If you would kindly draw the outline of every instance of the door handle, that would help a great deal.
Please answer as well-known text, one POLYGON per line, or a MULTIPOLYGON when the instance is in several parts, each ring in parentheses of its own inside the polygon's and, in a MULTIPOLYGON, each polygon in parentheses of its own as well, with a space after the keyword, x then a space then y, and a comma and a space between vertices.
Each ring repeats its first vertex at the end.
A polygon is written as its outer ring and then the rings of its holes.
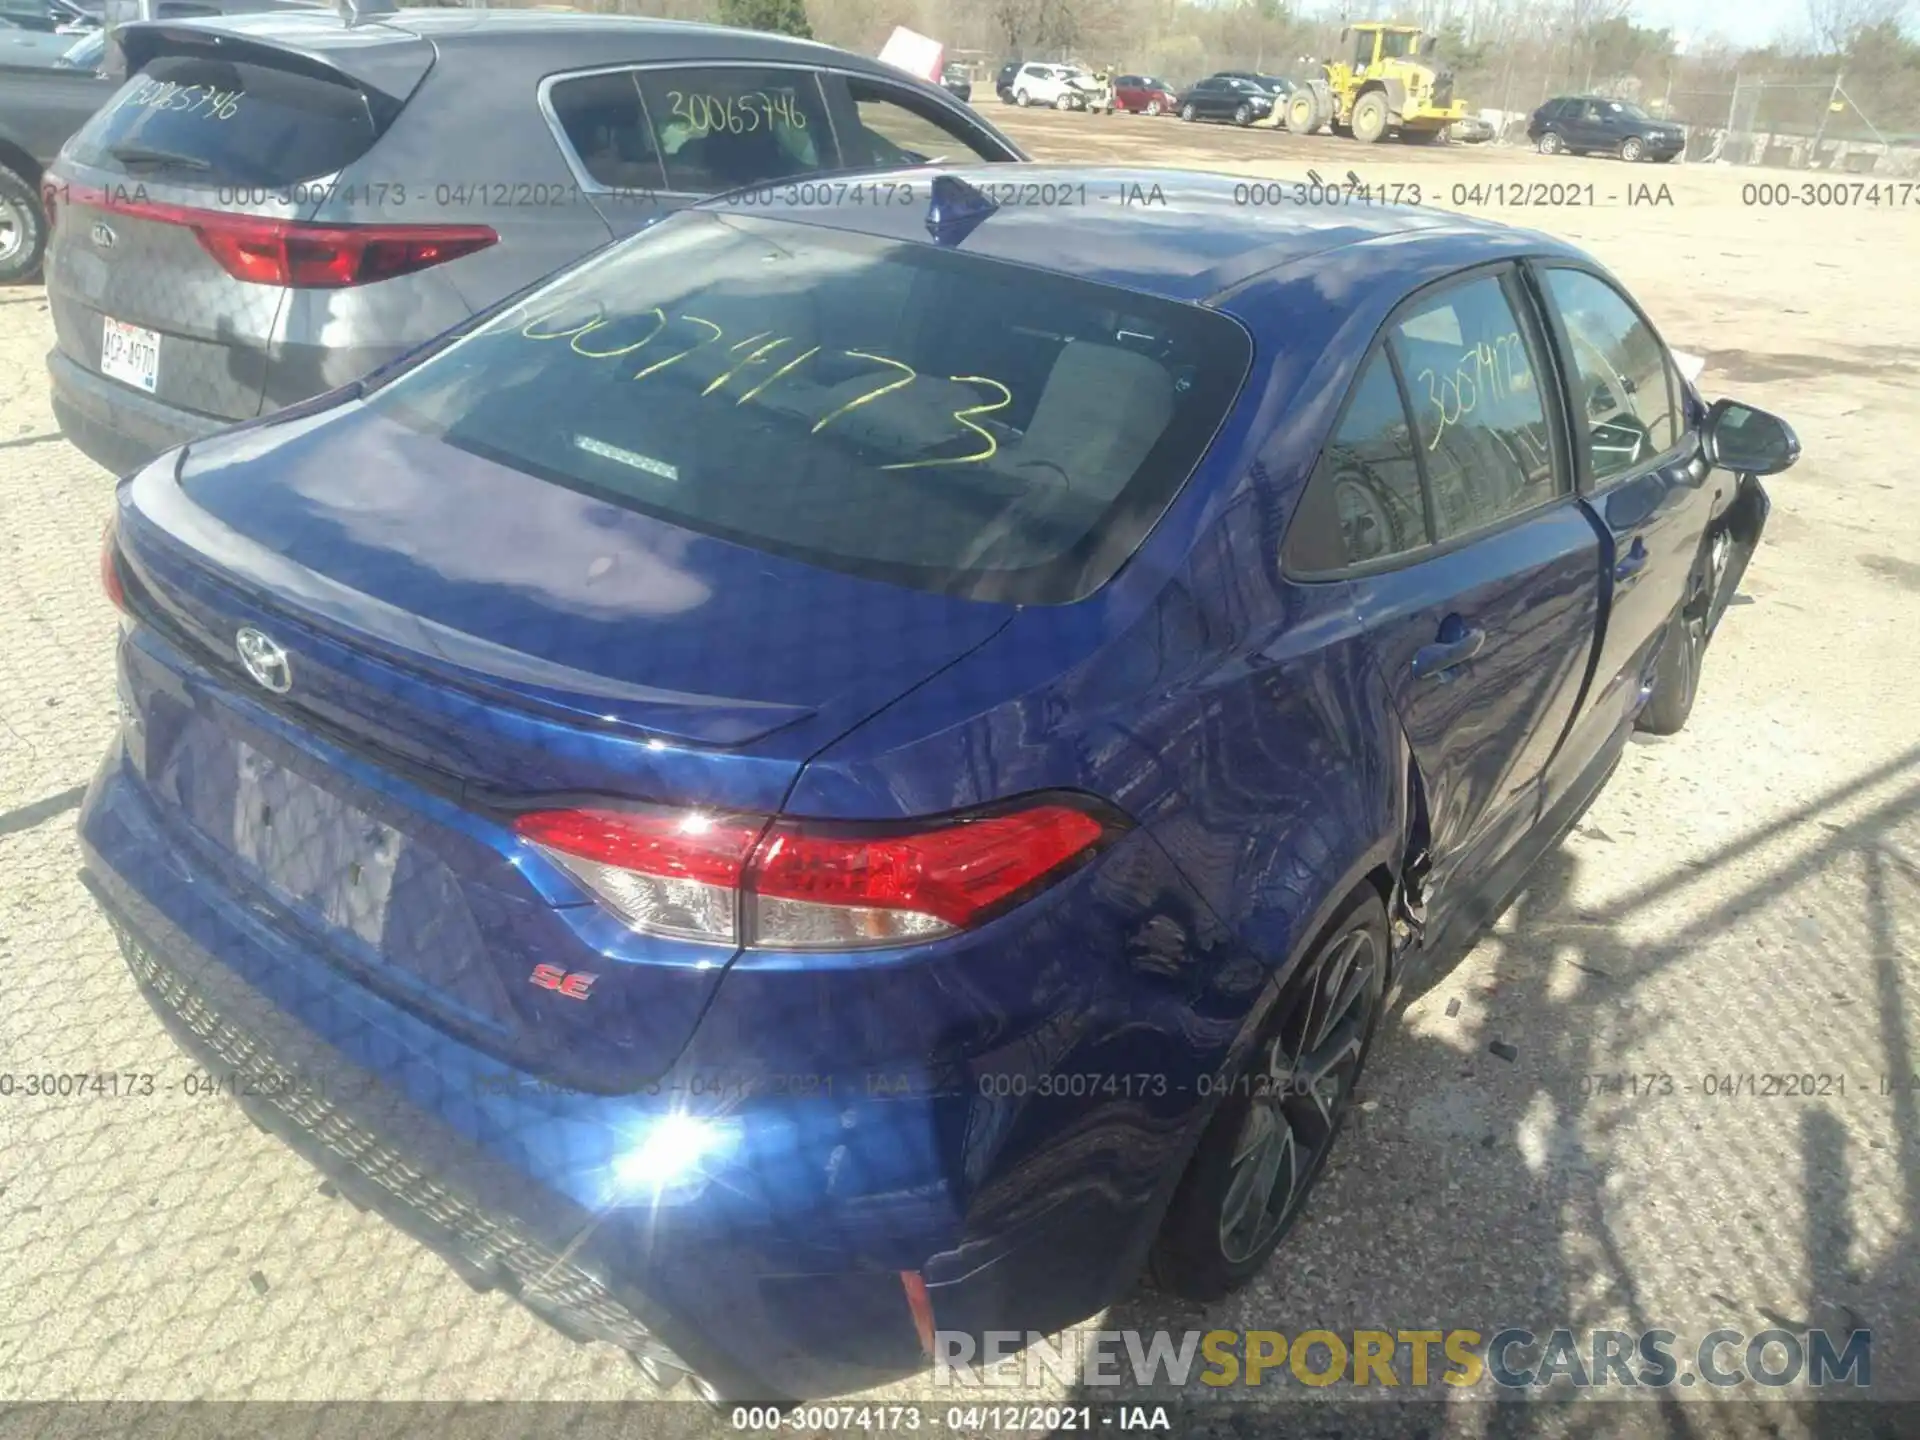
POLYGON ((1468 627, 1456 617, 1451 617, 1442 625, 1439 638, 1416 651, 1411 665, 1415 679, 1438 679, 1444 682, 1452 678, 1451 672, 1479 654, 1485 646, 1487 636, 1483 630, 1468 627))
POLYGON ((1638 577, 1644 569, 1648 560, 1648 553, 1642 538, 1636 535, 1626 555, 1617 562, 1614 568, 1614 577, 1617 585, 1623 586, 1638 577))

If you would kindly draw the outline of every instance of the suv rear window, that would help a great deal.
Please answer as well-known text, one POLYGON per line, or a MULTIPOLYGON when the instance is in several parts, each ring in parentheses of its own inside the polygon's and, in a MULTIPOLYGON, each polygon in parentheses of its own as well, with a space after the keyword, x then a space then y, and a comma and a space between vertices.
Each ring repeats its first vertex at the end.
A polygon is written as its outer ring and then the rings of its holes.
POLYGON ((192 55, 159 56, 131 80, 85 126, 75 141, 74 158, 85 165, 143 177, 164 173, 171 179, 200 176, 208 181, 257 186, 281 186, 330 175, 365 155, 383 130, 368 96, 353 84, 297 74, 255 61, 192 55))
POLYGON ((368 408, 467 451, 694 530, 860 576, 986 600, 1050 604, 1077 600, 1103 584, 1136 548, 1202 455, 1244 381, 1252 351, 1244 330, 1220 313, 952 250, 731 213, 686 212, 579 266, 470 335, 376 390, 368 408))

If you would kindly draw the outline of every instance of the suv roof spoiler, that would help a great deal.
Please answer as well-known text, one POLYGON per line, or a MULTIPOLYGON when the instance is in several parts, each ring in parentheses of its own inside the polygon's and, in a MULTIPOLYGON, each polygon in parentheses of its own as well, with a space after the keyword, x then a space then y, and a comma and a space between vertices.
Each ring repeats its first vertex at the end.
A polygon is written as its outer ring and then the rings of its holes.
MULTIPOLYGON (((136 73, 162 53, 218 54, 336 81, 343 79, 381 98, 389 113, 404 105, 435 62, 433 43, 404 28, 390 28, 383 38, 388 43, 366 44, 366 37, 349 34, 353 23, 315 28, 308 17, 329 17, 331 13, 324 5, 193 19, 130 22, 112 33, 123 53, 123 74, 136 73)), ((391 12, 375 12, 372 5, 393 0, 358 0, 366 25, 391 18, 391 12)))

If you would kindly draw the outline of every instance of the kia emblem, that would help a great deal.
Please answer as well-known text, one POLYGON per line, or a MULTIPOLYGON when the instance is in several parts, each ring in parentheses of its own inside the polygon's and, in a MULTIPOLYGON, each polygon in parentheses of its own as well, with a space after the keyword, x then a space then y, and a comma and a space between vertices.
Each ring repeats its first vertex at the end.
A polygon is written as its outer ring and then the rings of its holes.
POLYGON ((93 222, 90 231, 90 238, 96 247, 103 250, 112 248, 116 242, 116 234, 105 222, 93 222))
POLYGON ((262 632, 250 626, 236 632, 236 650, 247 673, 262 687, 277 694, 287 693, 291 687, 292 679, 290 659, 282 646, 262 632))

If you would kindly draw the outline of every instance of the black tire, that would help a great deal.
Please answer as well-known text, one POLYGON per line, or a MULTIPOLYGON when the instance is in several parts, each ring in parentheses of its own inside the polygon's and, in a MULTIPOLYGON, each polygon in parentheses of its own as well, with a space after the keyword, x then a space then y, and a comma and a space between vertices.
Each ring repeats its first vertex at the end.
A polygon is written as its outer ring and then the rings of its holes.
POLYGON ((1636 719, 1637 730, 1662 737, 1678 733, 1687 723, 1697 695, 1700 675, 1716 616, 1712 612, 1732 546, 1732 538, 1723 529, 1706 537, 1686 601, 1670 622, 1655 672, 1653 693, 1636 719))
POLYGON ((1311 134, 1315 128, 1318 115, 1318 109, 1314 95, 1310 89, 1302 88, 1288 98, 1285 114, 1285 122, 1288 130, 1297 134, 1311 134))
POLYGON ((1195 107, 1189 102, 1181 107, 1179 114, 1182 120, 1188 122, 1194 122, 1197 118, 1195 107))
POLYGON ((1015 104, 1023 109, 1031 106, 1031 97, 1026 89, 1022 88, 1015 91, 1015 104))
POLYGON ((1243 102, 1234 110, 1232 118, 1234 123, 1238 126, 1244 127, 1249 124, 1252 118, 1252 111, 1249 104, 1243 102))
POLYGON ((1350 125, 1354 138, 1364 143, 1377 143, 1385 137, 1390 123, 1390 112, 1385 95, 1379 91, 1371 91, 1361 96, 1354 104, 1350 125))
POLYGON ((0 285, 28 280, 38 272, 47 239, 46 218, 34 186, 12 170, 0 166, 0 285))
POLYGON ((1165 1292, 1196 1301, 1214 1300, 1244 1285, 1260 1272, 1299 1217, 1345 1119, 1384 1005, 1390 941, 1386 913, 1377 891, 1367 885, 1348 900, 1287 983, 1266 1019, 1249 1061, 1215 1111, 1181 1180, 1149 1256, 1152 1283, 1165 1292), (1311 1051, 1320 1057, 1320 1082, 1311 1086, 1260 1083, 1302 1074, 1297 1061, 1311 1051), (1260 1170, 1274 1166, 1259 1194, 1260 1170), (1281 1163, 1286 1165, 1287 1190, 1280 1193, 1281 1163), (1327 1067, 1327 1056, 1338 1053, 1343 1058, 1327 1067))
POLYGON ((1621 142, 1619 149, 1619 159, 1629 163, 1637 163, 1645 157, 1645 142, 1636 136, 1629 136, 1621 142))
POLYGON ((1548 130, 1541 135, 1537 143, 1537 147, 1540 153, 1551 156, 1561 153, 1565 148, 1564 140, 1556 131, 1548 130))

